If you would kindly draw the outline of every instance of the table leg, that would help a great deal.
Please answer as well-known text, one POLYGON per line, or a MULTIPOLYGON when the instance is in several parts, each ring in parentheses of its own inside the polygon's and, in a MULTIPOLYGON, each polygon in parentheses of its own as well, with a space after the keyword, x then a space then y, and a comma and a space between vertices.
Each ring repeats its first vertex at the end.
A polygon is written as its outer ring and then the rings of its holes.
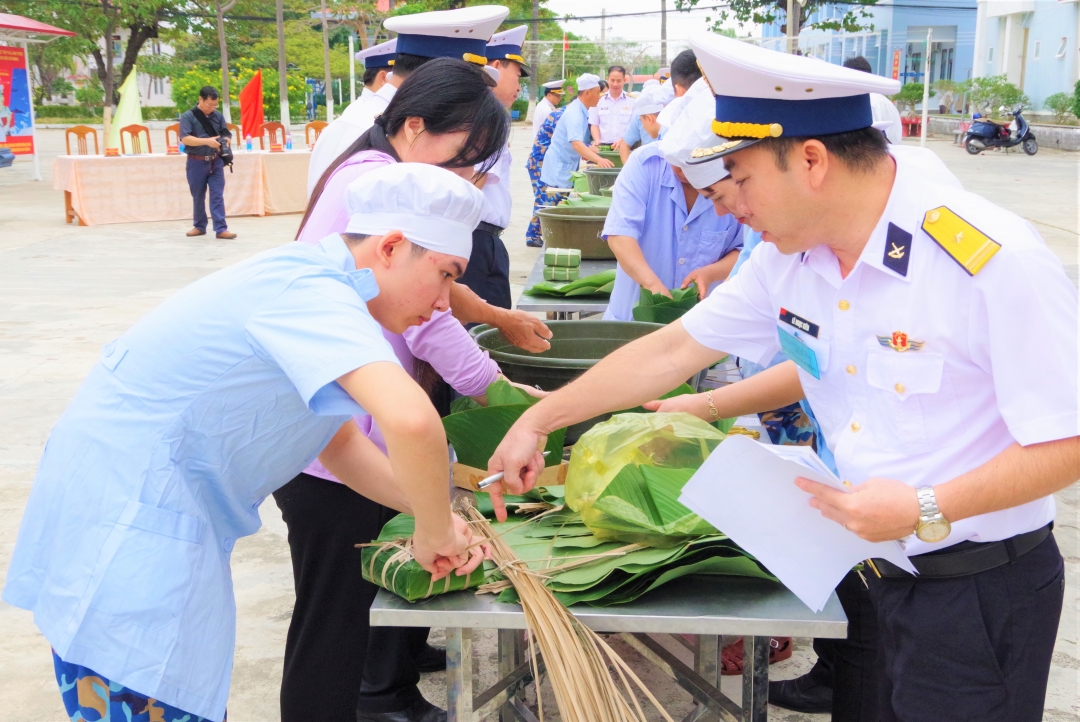
MULTIPOLYGON (((524 634, 521 630, 499 629, 498 634, 498 670, 499 678, 503 679, 512 673, 524 660, 524 634)), ((512 708, 514 700, 521 700, 521 694, 514 697, 503 706, 499 713, 500 722, 516 722, 518 717, 512 708)))
POLYGON ((744 660, 742 702, 742 722, 767 722, 769 657, 771 637, 760 637, 745 636, 743 641, 744 647, 744 660))
POLYGON ((468 628, 449 628, 445 628, 447 659, 447 704, 448 722, 473 722, 472 630, 468 628))
POLYGON ((75 216, 75 215, 71 201, 71 191, 64 191, 65 215, 65 223, 70 224, 75 216))

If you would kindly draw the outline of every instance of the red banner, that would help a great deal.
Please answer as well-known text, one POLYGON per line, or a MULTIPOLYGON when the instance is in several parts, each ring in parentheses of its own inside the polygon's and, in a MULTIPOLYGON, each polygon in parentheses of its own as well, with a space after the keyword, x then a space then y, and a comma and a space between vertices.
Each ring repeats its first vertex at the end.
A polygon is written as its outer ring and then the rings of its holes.
POLYGON ((260 130, 264 122, 263 94, 261 70, 257 70, 254 75, 241 91, 238 97, 240 104, 242 134, 244 138, 250 135, 254 140, 261 136, 260 130))
POLYGON ((895 49, 893 56, 892 73, 892 77, 895 81, 899 79, 901 56, 901 49, 895 49))
POLYGON ((0 147, 9 148, 15 155, 27 155, 33 153, 33 128, 30 112, 30 98, 24 50, 18 47, 0 46, 0 147))

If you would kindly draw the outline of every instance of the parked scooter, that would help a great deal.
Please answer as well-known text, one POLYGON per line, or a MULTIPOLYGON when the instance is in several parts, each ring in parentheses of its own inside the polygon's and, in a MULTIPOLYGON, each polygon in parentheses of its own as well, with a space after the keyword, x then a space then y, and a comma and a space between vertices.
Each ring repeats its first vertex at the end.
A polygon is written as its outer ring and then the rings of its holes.
POLYGON ((969 154, 977 155, 985 150, 1000 148, 1009 148, 1020 145, 1026 154, 1033 156, 1038 152, 1038 145, 1035 137, 1031 131, 1028 123, 1022 116, 1022 106, 1010 114, 1016 121, 1016 132, 1012 133, 1007 125, 1001 125, 975 114, 972 125, 965 136, 964 145, 969 154))

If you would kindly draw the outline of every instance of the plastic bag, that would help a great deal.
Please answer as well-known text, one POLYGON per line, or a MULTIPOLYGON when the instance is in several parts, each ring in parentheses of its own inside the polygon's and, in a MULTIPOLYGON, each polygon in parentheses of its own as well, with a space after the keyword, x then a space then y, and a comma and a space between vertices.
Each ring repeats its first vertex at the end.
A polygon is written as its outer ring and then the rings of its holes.
POLYGON ((620 414, 594 427, 584 434, 573 448, 569 464, 565 489, 566 504, 572 509, 581 513, 586 525, 600 536, 605 528, 597 525, 600 513, 593 513, 593 505, 620 471, 627 465, 651 466, 669 469, 697 469, 726 435, 706 422, 686 413, 634 413, 620 414))

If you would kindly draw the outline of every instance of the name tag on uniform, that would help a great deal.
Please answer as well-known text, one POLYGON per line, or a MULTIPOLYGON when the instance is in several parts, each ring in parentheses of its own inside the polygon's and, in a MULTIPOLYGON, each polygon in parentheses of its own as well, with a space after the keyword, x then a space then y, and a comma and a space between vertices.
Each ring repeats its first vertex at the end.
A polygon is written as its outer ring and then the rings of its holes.
POLYGON ((820 370, 816 352, 812 349, 801 339, 794 334, 786 331, 782 328, 778 328, 778 334, 781 347, 784 354, 801 368, 816 379, 820 379, 820 370))
POLYGON ((799 316, 784 308, 780 308, 779 320, 811 336, 817 338, 819 334, 819 326, 799 316))

